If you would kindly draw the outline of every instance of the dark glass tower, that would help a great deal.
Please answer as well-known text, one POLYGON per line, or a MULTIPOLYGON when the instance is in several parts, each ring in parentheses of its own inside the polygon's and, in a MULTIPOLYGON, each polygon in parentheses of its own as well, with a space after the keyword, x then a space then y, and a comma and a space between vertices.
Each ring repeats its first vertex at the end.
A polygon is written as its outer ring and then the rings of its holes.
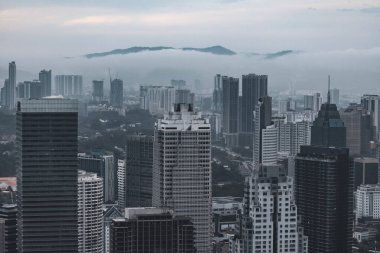
POLYGON ((223 101, 223 116, 222 123, 223 135, 225 139, 226 145, 229 148, 238 146, 238 122, 239 116, 238 118, 239 112, 239 79, 231 77, 223 76, 222 79, 223 101))
POLYGON ((152 206, 152 173, 153 163, 153 136, 137 135, 132 136, 128 136, 127 141, 126 149, 125 190, 126 188, 125 199, 126 207, 148 207, 152 206))
POLYGON ((125 211, 125 218, 118 218, 113 220, 110 228, 111 240, 111 253, 118 253, 152 252, 159 253, 191 253, 195 252, 194 245, 194 228, 190 218, 184 217, 177 217, 173 216, 173 211, 167 209, 153 208, 127 208, 125 211))
POLYGON ((268 95, 268 75, 263 75, 250 74, 242 76, 242 109, 240 123, 241 127, 240 140, 239 146, 248 146, 252 148, 253 144, 252 140, 253 140, 254 123, 253 114, 255 110, 255 106, 258 104, 259 98, 263 97, 268 95))
POLYGON ((52 95, 51 88, 51 81, 52 79, 51 74, 51 70, 41 70, 39 73, 39 80, 41 84, 41 97, 51 96, 52 95))
POLYGON ((18 231, 18 252, 73 252, 78 253, 78 205, 77 201, 78 167, 78 102, 73 99, 50 99, 26 100, 18 101, 17 110, 16 143, 17 147, 17 183, 18 231))
POLYGON ((353 197, 353 169, 350 161, 348 148, 345 148, 346 140, 346 130, 335 105, 328 103, 323 104, 311 130, 312 146, 301 146, 300 153, 296 156, 295 177, 296 202, 306 236, 308 236, 309 253, 347 253, 352 252, 353 197))
POLYGON ((110 103, 113 107, 122 108, 123 104, 123 81, 120 79, 115 79, 111 81, 110 98, 110 103))
POLYGON ((313 123, 311 130, 311 145, 318 146, 323 146, 330 147, 328 146, 339 147, 346 147, 346 129, 335 104, 326 103, 322 105, 320 111, 318 112, 318 116, 313 123))

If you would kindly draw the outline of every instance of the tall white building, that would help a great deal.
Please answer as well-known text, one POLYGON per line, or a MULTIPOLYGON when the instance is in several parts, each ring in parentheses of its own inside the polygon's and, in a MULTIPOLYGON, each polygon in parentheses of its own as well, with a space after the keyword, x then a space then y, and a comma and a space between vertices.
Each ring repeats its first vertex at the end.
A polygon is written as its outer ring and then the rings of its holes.
POLYGON ((377 184, 373 185, 362 185, 357 188, 356 195, 356 218, 367 218, 380 219, 380 184, 377 184))
POLYGON ((297 211, 293 193, 293 178, 286 176, 286 170, 279 165, 275 164, 269 165, 262 165, 255 171, 253 176, 246 178, 246 186, 243 207, 243 214, 242 233, 240 237, 231 239, 231 253, 254 253, 258 252, 263 253, 270 253, 274 252, 283 253, 287 252, 296 253, 304 253, 308 252, 307 237, 303 235, 303 230, 299 223, 297 211))
POLYGON ((259 167, 260 164, 268 164, 277 162, 277 130, 275 126, 272 121, 272 98, 268 96, 260 98, 258 103, 255 108, 254 117, 254 126, 253 155, 254 169, 259 167))
POLYGON ((8 94, 8 99, 7 101, 9 102, 8 107, 9 110, 14 110, 16 105, 16 65, 14 61, 9 63, 9 75, 8 79, 9 85, 8 94))
POLYGON ((80 170, 78 177, 78 244, 79 248, 78 252, 83 253, 103 253, 102 242, 103 237, 102 233, 103 229, 103 183, 101 178, 97 177, 96 173, 90 173, 80 170))
POLYGON ((175 87, 169 86, 140 86, 140 108, 148 111, 154 115, 163 115, 167 113, 171 110, 174 103, 175 103, 176 91, 175 87))
POLYGON ((81 75, 56 75, 55 78, 55 94, 57 95, 61 95, 67 97, 75 97, 79 96, 83 94, 83 79, 81 75))
POLYGON ((197 253, 209 253, 211 249, 212 222, 211 201, 211 129, 208 119, 202 118, 200 114, 194 112, 191 104, 175 104, 173 113, 171 112, 162 119, 158 120, 155 126, 153 162, 153 206, 160 207, 167 207, 173 209, 176 216, 185 216, 191 218, 195 229, 195 235, 194 240, 197 253))
POLYGON ((278 152, 284 152, 290 155, 295 156, 300 150, 300 145, 310 145, 311 131, 311 123, 308 121, 302 121, 290 122, 284 117, 274 117, 273 120, 277 130, 278 130, 278 142, 277 146, 278 148, 278 152))
POLYGON ((125 199, 125 193, 126 193, 125 189, 126 171, 125 161, 123 160, 118 159, 117 179, 118 183, 117 182, 118 190, 118 205, 120 208, 120 210, 124 210, 125 206, 126 206, 125 199))
POLYGON ((337 104, 335 105, 339 106, 340 100, 340 94, 339 89, 335 88, 331 89, 330 88, 330 93, 331 101, 329 101, 333 104, 337 104))

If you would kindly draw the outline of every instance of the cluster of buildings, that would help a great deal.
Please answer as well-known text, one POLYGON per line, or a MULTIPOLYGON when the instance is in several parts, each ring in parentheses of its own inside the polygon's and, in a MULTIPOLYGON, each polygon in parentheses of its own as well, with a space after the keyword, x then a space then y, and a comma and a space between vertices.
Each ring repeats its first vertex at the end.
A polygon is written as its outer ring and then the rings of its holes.
MULTIPOLYGON (((329 89, 326 102, 322 103, 321 94, 305 95, 303 112, 299 112, 296 103, 291 99, 279 103, 279 109, 275 114, 272 97, 268 95, 268 76, 252 74, 242 75, 242 94, 239 95, 239 78, 216 75, 212 103, 207 104, 212 107, 203 115, 194 108, 195 98, 183 80, 172 80, 171 86, 141 86, 139 95, 141 108, 157 116, 153 136, 138 133, 128 136, 122 154, 111 154, 99 149, 87 154, 78 154, 78 118, 80 103, 74 98, 82 94, 82 76, 56 76, 56 90, 62 97, 51 97, 51 71, 41 71, 39 81, 21 83, 16 87, 14 61, 10 65, 9 78, 1 93, 6 107, 16 111, 17 189, 13 180, 2 180, 0 215, 0 252, 186 252, 209 253, 223 248, 216 238, 221 238, 227 244, 227 252, 236 253, 270 252, 319 253, 329 252, 344 253, 352 252, 354 238, 360 242, 373 239, 375 226, 380 218, 379 154, 377 146, 380 121, 380 96, 365 94, 359 104, 351 104, 346 108, 338 108, 339 91, 329 89), (245 181, 243 198, 212 198, 211 142, 231 149, 242 148, 252 151, 252 163, 245 181)), ((110 106, 117 108, 123 108, 123 81, 115 78, 111 81, 110 106)), ((105 100, 103 81, 93 81, 93 101, 100 102, 105 100)))
MULTIPOLYGON (((16 82, 16 63, 12 61, 9 65, 9 71, 8 78, 4 80, 4 84, 0 91, 0 103, 1 107, 9 111, 14 112, 17 101, 23 99, 37 99, 52 96, 62 96, 66 98, 80 99, 80 113, 83 115, 82 110, 87 112, 87 102, 82 99, 84 95, 83 79, 82 75, 57 75, 54 77, 55 89, 52 88, 52 70, 41 70, 38 75, 38 79, 30 81, 16 82)), ((123 80, 115 78, 110 80, 110 89, 109 95, 105 96, 103 80, 94 80, 92 83, 92 93, 89 101, 98 103, 105 102, 111 107, 121 112, 123 108, 123 80)))

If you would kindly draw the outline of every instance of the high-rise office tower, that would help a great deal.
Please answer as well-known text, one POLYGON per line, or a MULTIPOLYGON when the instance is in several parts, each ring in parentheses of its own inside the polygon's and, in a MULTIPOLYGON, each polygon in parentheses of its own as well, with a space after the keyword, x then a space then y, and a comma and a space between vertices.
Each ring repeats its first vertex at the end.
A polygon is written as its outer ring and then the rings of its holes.
POLYGON ((330 146, 337 147, 346 147, 346 128, 343 121, 340 117, 336 104, 326 103, 322 105, 321 109, 318 114, 318 116, 313 123, 311 127, 311 145, 315 146, 319 146, 330 147, 330 146))
POLYGON ((118 167, 117 172, 117 190, 118 188, 117 195, 117 201, 119 209, 122 210, 125 208, 126 204, 126 200, 125 196, 126 196, 126 166, 125 160, 119 159, 118 159, 117 163, 118 167))
POLYGON ((83 77, 80 75, 56 75, 55 78, 55 94, 57 95, 61 95, 65 97, 77 97, 82 95, 83 93, 83 77))
POLYGON ((322 97, 320 93, 315 93, 313 96, 313 110, 317 112, 320 110, 322 103, 322 97))
POLYGON ((152 252, 159 253, 194 253, 194 239, 193 235, 194 229, 190 218, 184 217, 177 217, 173 215, 173 211, 167 209, 155 208, 127 208, 125 211, 125 218, 118 218, 113 220, 111 226, 111 253, 118 253, 152 252))
POLYGON ((335 88, 334 88, 330 90, 331 102, 332 103, 337 105, 338 106, 340 102, 340 94, 339 89, 335 88))
POLYGON ((132 135, 127 137, 126 152, 126 162, 124 186, 125 190, 124 194, 125 196, 124 203, 125 201, 125 207, 148 207, 152 206, 152 178, 153 156, 153 137, 144 135, 132 135))
POLYGON ((92 96, 93 100, 99 102, 103 100, 104 94, 104 86, 103 88, 104 83, 103 80, 94 80, 92 81, 93 85, 93 89, 92 96))
POLYGON ((14 110, 16 105, 16 64, 14 61, 9 63, 9 71, 8 80, 9 84, 8 93, 8 106, 9 110, 14 110))
POLYGON ((223 119, 222 123, 223 135, 227 147, 230 148, 237 147, 239 138, 239 104, 239 79, 231 77, 223 76, 222 79, 223 101, 222 107, 223 109, 222 115, 223 119))
POLYGON ((278 131, 272 121, 272 97, 266 96, 259 99, 258 104, 255 109, 254 126, 253 152, 254 156, 254 168, 258 168, 259 164, 276 163, 277 161, 277 157, 278 131))
POLYGON ((356 214, 356 219, 363 218, 372 219, 376 219, 376 220, 380 219, 380 185, 378 184, 374 184, 370 185, 362 185, 357 188, 355 193, 356 197, 356 208, 355 206, 356 214))
POLYGON ((202 118, 199 114, 194 112, 192 105, 186 104, 178 104, 174 106, 174 111, 168 115, 163 119, 159 119, 155 126, 153 161, 153 206, 162 207, 167 207, 173 209, 175 216, 181 216, 190 217, 194 225, 195 233, 195 246, 198 253, 209 253, 211 249, 211 236, 212 232, 211 225, 212 221, 211 206, 211 136, 210 125, 207 119, 202 118))
POLYGON ((42 96, 43 88, 41 82, 37 80, 33 80, 35 81, 26 81, 17 85, 17 98, 37 99, 44 97, 42 96))
POLYGON ((110 103, 113 107, 122 108, 123 106, 123 81, 120 79, 114 79, 111 81, 110 96, 110 103))
POLYGON ((259 98, 263 97, 268 95, 268 75, 263 75, 249 74, 242 76, 242 113, 240 121, 241 127, 240 139, 242 143, 239 143, 240 146, 246 146, 253 147, 253 142, 254 120, 253 116, 255 108, 258 103, 259 98))
POLYGON ((8 101, 7 103, 8 95, 9 83, 8 79, 5 79, 3 87, 1 89, 1 106, 5 106, 6 107, 8 103, 8 101))
POLYGON ((93 152, 91 155, 85 155, 81 154, 78 156, 79 162, 79 169, 84 171, 96 173, 100 177, 103 179, 103 191, 104 195, 103 198, 105 203, 113 203, 116 199, 115 191, 117 183, 116 179, 117 171, 114 162, 114 155, 105 155, 102 153, 93 152))
POLYGON ((232 253, 245 252, 274 252, 283 253, 287 252, 304 253, 308 253, 307 237, 303 235, 303 230, 298 220, 297 207, 295 203, 294 196, 293 178, 287 176, 287 170, 280 165, 274 164, 269 165, 262 165, 256 170, 252 176, 246 178, 245 192, 243 204, 243 214, 241 234, 235 243, 240 246, 232 250, 232 253))
POLYGON ((350 104, 347 108, 340 110, 340 115, 343 121, 346 128, 346 144, 350 151, 350 156, 369 155, 370 153, 370 142, 375 140, 375 128, 372 122, 372 118, 363 107, 362 105, 356 104, 350 104))
POLYGON ((376 138, 379 139, 380 123, 380 96, 378 95, 372 95, 366 94, 362 96, 361 101, 362 106, 366 109, 368 114, 371 115, 373 123, 373 125, 376 129, 376 138))
POLYGON ((175 90, 175 103, 183 103, 194 104, 195 95, 189 90, 182 89, 179 89, 175 90))
POLYGON ((167 113, 172 109, 175 99, 175 93, 176 91, 174 87, 168 86, 140 86, 140 108, 148 111, 154 115, 163 115, 167 113))
POLYGON ((217 74, 214 78, 214 84, 213 99, 213 103, 212 110, 216 113, 222 113, 223 111, 223 93, 222 76, 219 74, 217 74))
POLYGON ((77 200, 78 194, 77 190, 78 184, 78 104, 76 100, 49 98, 50 99, 24 100, 18 101, 16 117, 17 124, 16 129, 16 137, 17 157, 16 161, 17 171, 17 180, 18 236, 18 252, 78 252, 78 205, 77 200))
POLYGON ((14 204, 0 204, 0 253, 17 253, 17 206, 14 204))
POLYGON ((97 177, 96 173, 90 173, 83 171, 79 171, 78 180, 78 233, 79 253, 103 253, 102 242, 103 237, 102 233, 103 227, 103 183, 101 178, 97 177))
POLYGON ((294 157, 300 150, 300 145, 310 145, 311 127, 311 123, 307 121, 290 122, 284 117, 272 117, 273 121, 277 129, 278 133, 278 152, 285 152, 294 157))
POLYGON ((338 112, 335 104, 329 104, 329 98, 327 103, 323 104, 318 116, 311 129, 311 146, 301 146, 300 152, 295 159, 295 182, 296 202, 305 232, 308 237, 309 253, 325 253, 329 252, 344 253, 352 252, 353 197, 353 172, 351 163, 349 157, 349 149, 345 148, 346 140, 346 130, 338 112))
POLYGON ((314 108, 314 96, 312 95, 304 95, 304 110, 313 110, 314 108))
POLYGON ((8 103, 7 105, 9 110, 14 110, 16 105, 16 65, 14 61, 9 63, 9 74, 8 79, 9 85, 8 89, 7 98, 8 103))
POLYGON ((41 70, 39 73, 39 80, 41 84, 42 89, 41 96, 44 97, 51 96, 52 94, 51 82, 52 82, 51 70, 41 70))
POLYGON ((378 169, 379 165, 379 161, 377 158, 367 157, 356 157, 358 158, 354 158, 353 164, 354 172, 354 190, 356 191, 358 187, 358 186, 362 185, 371 184, 377 184, 379 181, 379 173, 378 169))

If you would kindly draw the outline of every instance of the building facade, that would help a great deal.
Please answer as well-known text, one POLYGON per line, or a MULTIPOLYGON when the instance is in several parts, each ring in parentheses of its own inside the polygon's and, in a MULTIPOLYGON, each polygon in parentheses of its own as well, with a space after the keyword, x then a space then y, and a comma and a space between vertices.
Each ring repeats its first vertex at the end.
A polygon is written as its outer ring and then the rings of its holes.
POLYGON ((194 253, 194 229, 189 217, 175 217, 172 210, 157 208, 127 208, 125 211, 125 218, 113 219, 111 226, 111 253, 133 253, 137 252, 146 253, 194 253))
POLYGON ((257 103, 258 105, 259 98, 264 97, 268 95, 268 75, 263 75, 249 74, 242 76, 242 110, 240 122, 241 129, 240 138, 241 141, 240 146, 249 146, 251 149, 253 146, 254 119, 253 116, 257 103))
POLYGON ((78 184, 78 102, 75 100, 50 98, 52 99, 24 100, 18 101, 16 119, 16 138, 17 156, 16 161, 17 171, 18 245, 18 252, 78 252, 78 204, 77 200, 78 194, 77 188, 78 184))
POLYGON ((153 158, 153 206, 172 208, 175 216, 181 216, 190 217, 193 223, 195 232, 195 247, 198 253, 209 253, 211 249, 212 222, 211 203, 211 136, 210 125, 207 119, 202 118, 199 114, 194 112, 192 105, 186 104, 177 104, 174 111, 168 115, 163 119, 159 119, 155 126, 153 158))
POLYGON ((17 206, 14 204, 0 204, 0 253, 17 253, 17 206))
POLYGON ((224 136, 226 147, 231 148, 238 147, 239 143, 238 144, 239 138, 239 79, 231 77, 223 76, 222 78, 223 100, 222 126, 223 132, 223 138, 224 136))
POLYGON ((153 136, 141 135, 132 135, 127 137, 126 152, 126 160, 125 179, 124 183, 125 187, 125 207, 148 207, 152 206, 152 179, 153 157, 153 136))
POLYGON ((65 97, 78 97, 82 95, 83 93, 83 77, 80 75, 56 75, 55 78, 55 94, 57 95, 61 95, 65 97))
POLYGON ((110 98, 110 102, 111 106, 119 108, 122 108, 123 106, 123 81, 120 79, 115 79, 111 81, 110 98))
POLYGON ((103 241, 102 243, 103 235, 102 236, 103 229, 103 184, 102 179, 98 177, 95 173, 90 173, 83 171, 79 171, 78 180, 78 235, 79 253, 103 253, 103 241))
POLYGON ((52 79, 52 74, 51 70, 41 70, 39 73, 39 80, 41 84, 41 97, 47 97, 52 95, 52 85, 51 87, 52 79))

